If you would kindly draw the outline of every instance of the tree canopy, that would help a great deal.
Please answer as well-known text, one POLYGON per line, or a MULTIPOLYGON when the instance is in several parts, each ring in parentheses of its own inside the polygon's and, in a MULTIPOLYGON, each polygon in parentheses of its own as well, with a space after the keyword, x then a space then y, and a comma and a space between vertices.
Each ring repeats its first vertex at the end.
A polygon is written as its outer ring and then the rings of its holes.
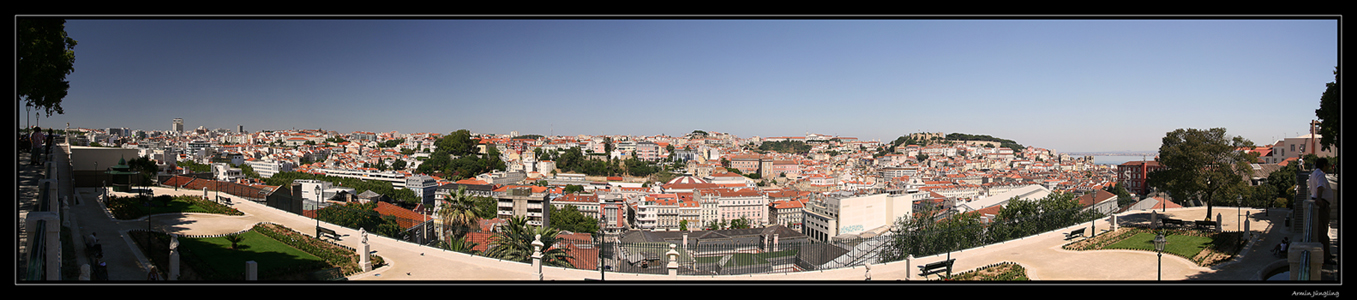
POLYGON ((331 205, 316 211, 319 220, 350 228, 361 228, 376 234, 389 237, 399 238, 403 231, 393 216, 383 216, 376 212, 376 202, 366 203, 367 204, 353 203, 347 203, 339 205, 331 205))
POLYGON ((497 148, 492 145, 486 145, 486 155, 479 155, 478 142, 472 138, 468 130, 463 129, 451 133, 435 142, 437 150, 417 168, 416 172, 424 174, 441 174, 453 180, 468 178, 495 170, 504 170, 506 167, 497 148))
POLYGON ((1327 150, 1332 146, 1339 145, 1339 135, 1341 114, 1340 101, 1338 97, 1339 87, 1337 83, 1338 71, 1337 67, 1334 68, 1335 81, 1326 84, 1327 88, 1321 97, 1320 107, 1315 112, 1320 121, 1319 124, 1320 144, 1323 149, 1327 150))
POLYGON ((566 205, 561 209, 556 209, 554 205, 548 205, 550 220, 549 226, 560 230, 581 233, 586 233, 595 234, 599 229, 599 222, 595 217, 587 216, 580 212, 576 206, 572 205, 566 205))
POLYGON ((70 86, 65 77, 74 71, 74 51, 77 41, 67 35, 64 29, 65 20, 49 18, 18 18, 16 24, 16 75, 17 101, 28 107, 33 107, 45 112, 47 116, 64 113, 60 105, 70 86))
POLYGON ((806 154, 811 150, 812 146, 800 141, 772 141, 762 143, 758 148, 759 150, 766 151, 775 151, 780 153, 799 154, 806 154))
POLYGON ((1241 174, 1252 174, 1251 163, 1257 154, 1236 150, 1242 147, 1253 147, 1253 143, 1239 136, 1227 136, 1225 128, 1214 128, 1209 130, 1189 129, 1180 129, 1167 133, 1159 150, 1161 163, 1165 168, 1149 173, 1146 184, 1167 192, 1173 197, 1181 199, 1195 198, 1207 206, 1206 218, 1210 220, 1213 201, 1232 201, 1243 195, 1247 184, 1241 174))

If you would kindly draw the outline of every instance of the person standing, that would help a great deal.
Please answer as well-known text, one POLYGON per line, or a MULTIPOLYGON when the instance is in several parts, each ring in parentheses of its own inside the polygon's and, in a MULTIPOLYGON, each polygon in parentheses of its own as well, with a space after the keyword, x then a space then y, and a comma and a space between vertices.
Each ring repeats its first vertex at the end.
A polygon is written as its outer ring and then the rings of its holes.
POLYGON ((44 148, 44 142, 46 138, 40 127, 35 126, 30 136, 30 143, 32 147, 31 164, 32 165, 39 165, 40 157, 44 148))
POLYGON ((1336 199, 1333 198, 1333 191, 1326 177, 1327 170, 1330 166, 1327 158, 1318 158, 1315 163, 1315 168, 1310 175, 1308 181, 1308 188, 1310 199, 1314 200, 1318 208, 1317 215, 1317 220, 1324 230, 1317 234, 1319 239, 1323 246, 1323 250, 1325 263, 1329 263, 1333 258, 1330 251, 1331 245, 1327 230, 1329 228, 1330 212, 1331 206, 1336 199))

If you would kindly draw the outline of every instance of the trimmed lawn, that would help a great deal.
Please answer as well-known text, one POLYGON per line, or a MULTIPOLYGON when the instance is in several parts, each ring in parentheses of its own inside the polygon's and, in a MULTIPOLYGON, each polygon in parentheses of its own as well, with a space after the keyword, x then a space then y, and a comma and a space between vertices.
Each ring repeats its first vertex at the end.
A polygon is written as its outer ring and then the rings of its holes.
MULTIPOLYGON (((1204 249, 1210 246, 1213 238, 1205 237, 1178 235, 1171 234, 1164 237, 1167 241, 1164 252, 1180 256, 1185 258, 1192 259, 1204 249)), ((1109 245, 1104 249, 1129 249, 1150 251, 1155 252, 1153 241, 1156 235, 1155 233, 1143 232, 1134 235, 1119 242, 1109 245)))
POLYGON ((246 261, 256 261, 260 279, 268 279, 272 275, 276 275, 305 271, 326 263, 321 258, 299 250, 254 231, 248 231, 241 234, 244 239, 238 243, 238 249, 230 250, 230 243, 225 237, 205 238, 180 238, 181 246, 190 252, 216 274, 203 274, 209 280, 243 280, 246 261))

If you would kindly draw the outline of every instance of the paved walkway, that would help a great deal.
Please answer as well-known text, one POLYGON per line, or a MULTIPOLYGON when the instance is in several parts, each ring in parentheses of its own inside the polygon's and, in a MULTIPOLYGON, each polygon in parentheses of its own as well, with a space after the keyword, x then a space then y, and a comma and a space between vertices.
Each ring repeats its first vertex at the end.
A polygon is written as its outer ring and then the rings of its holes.
MULTIPOLYGON (((127 230, 149 228, 185 235, 213 235, 240 232, 259 222, 278 223, 309 235, 314 231, 315 220, 228 195, 244 216, 228 216, 194 213, 157 215, 136 220, 114 220, 103 207, 100 188, 74 188, 76 202, 71 205, 73 236, 84 236, 96 231, 102 242, 110 281, 146 279, 146 260, 127 238, 127 230)), ((1101 281, 1106 280, 1155 280, 1157 256, 1152 252, 1124 250, 1070 251, 1061 249, 1066 229, 994 245, 952 253, 950 257, 957 258, 955 270, 963 271, 1005 261, 1019 263, 1027 269, 1029 277, 1035 280, 1101 281)), ((350 276, 349 280, 537 280, 535 273, 528 264, 501 261, 416 245, 370 234, 370 251, 385 258, 389 265, 367 272, 350 276)), ((1216 207, 1212 213, 1221 213, 1225 230, 1238 230, 1241 220, 1247 221, 1256 238, 1237 261, 1209 268, 1197 266, 1184 258, 1168 255, 1163 256, 1163 280, 1259 280, 1268 266, 1282 260, 1271 255, 1268 250, 1290 231, 1279 228, 1286 212, 1216 207)), ((866 268, 857 268, 801 273, 731 276, 683 276, 677 280, 863 280, 866 268)), ((902 262, 871 266, 870 273, 873 280, 919 280, 915 266, 944 259, 946 254, 914 259, 909 266, 902 262)), ((598 279, 597 271, 546 268, 544 280, 569 280, 598 279)), ((357 231, 321 222, 341 234, 340 243, 358 249, 362 247, 357 231)), ((1201 219, 1205 214, 1205 208, 1169 209, 1167 216, 1190 220, 1201 219)), ((607 280, 668 280, 668 276, 608 273, 607 280)), ((155 195, 202 195, 202 191, 179 190, 155 187, 151 189, 155 195)), ((1120 217, 1118 223, 1125 225, 1148 222, 1148 213, 1135 213, 1120 217)), ((1091 223, 1099 233, 1111 228, 1106 218, 1091 223)), ((1325 279, 1334 279, 1337 274, 1336 266, 1326 265, 1325 279)), ((77 248, 78 263, 85 264, 83 244, 77 248)), ((1337 245, 1337 230, 1334 226, 1329 233, 1337 245)), ((20 186, 28 186, 27 182, 21 175, 20 186)))

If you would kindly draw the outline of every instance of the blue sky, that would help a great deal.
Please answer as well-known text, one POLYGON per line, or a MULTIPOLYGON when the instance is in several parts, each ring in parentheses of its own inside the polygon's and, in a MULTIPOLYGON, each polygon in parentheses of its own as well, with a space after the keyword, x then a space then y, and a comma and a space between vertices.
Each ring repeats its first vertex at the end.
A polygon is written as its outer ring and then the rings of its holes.
POLYGON ((912 132, 955 132, 990 135, 1063 152, 1156 150, 1164 133, 1180 128, 1225 128, 1260 145, 1305 132, 1338 60, 1337 20, 445 20, 146 20, 72 19, 65 24, 68 35, 77 40, 75 70, 62 115, 40 118, 42 126, 168 130, 173 118, 184 118, 187 128, 234 128, 238 123, 249 131, 303 128, 351 131, 448 132, 463 128, 482 133, 681 135, 698 129, 744 136, 798 136, 810 132, 888 141, 912 132))

